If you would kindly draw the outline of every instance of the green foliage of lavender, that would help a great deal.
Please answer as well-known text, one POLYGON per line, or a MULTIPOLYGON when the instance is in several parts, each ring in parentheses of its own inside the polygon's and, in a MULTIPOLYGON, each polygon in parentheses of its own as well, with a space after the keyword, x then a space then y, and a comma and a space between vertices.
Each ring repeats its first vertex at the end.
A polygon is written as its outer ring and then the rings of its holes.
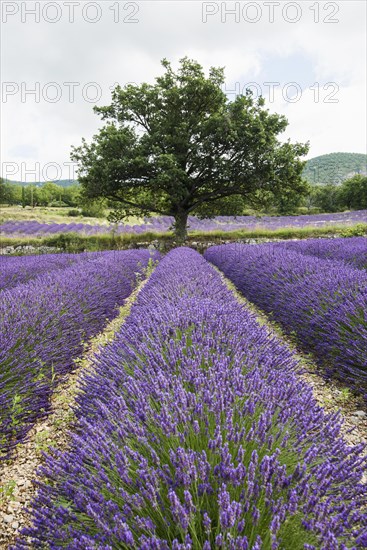
POLYGON ((336 415, 328 415, 315 403, 311 388, 297 376, 298 366, 290 351, 256 321, 255 317, 230 292, 212 267, 197 253, 188 249, 175 249, 162 260, 145 286, 115 339, 95 360, 95 372, 84 377, 76 411, 78 424, 68 452, 52 451, 42 469, 44 480, 32 505, 33 526, 25 529, 15 548, 122 549, 203 550, 218 549, 267 550, 281 548, 296 550, 340 550, 361 548, 367 544, 365 505, 367 493, 360 479, 367 463, 361 455, 362 446, 349 448, 340 437, 340 418, 336 415))

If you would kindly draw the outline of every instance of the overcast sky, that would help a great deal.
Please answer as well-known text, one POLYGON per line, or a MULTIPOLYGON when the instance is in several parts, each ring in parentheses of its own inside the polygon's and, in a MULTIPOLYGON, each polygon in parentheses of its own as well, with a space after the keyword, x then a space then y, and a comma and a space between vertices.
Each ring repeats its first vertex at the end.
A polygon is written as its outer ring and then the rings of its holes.
POLYGON ((176 67, 178 60, 186 55, 198 61, 207 69, 211 66, 225 66, 227 95, 232 98, 248 86, 265 97, 269 109, 286 115, 290 123, 282 138, 311 143, 309 158, 332 152, 366 152, 366 2, 349 0, 333 2, 284 1, 230 2, 170 1, 121 2, 105 0, 97 2, 69 1, 16 2, 1 0, 1 7, 1 157, 2 175, 11 179, 34 181, 69 177, 70 145, 79 145, 83 136, 89 140, 102 124, 98 116, 93 113, 93 104, 108 105, 113 84, 151 82, 163 71, 159 61, 166 56, 176 67))

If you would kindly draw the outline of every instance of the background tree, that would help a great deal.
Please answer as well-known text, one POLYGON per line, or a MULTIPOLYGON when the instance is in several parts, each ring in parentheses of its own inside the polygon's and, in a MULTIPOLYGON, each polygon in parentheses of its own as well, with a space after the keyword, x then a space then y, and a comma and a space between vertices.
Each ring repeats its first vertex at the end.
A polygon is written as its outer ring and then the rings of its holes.
POLYGON ((45 182, 39 189, 38 193, 39 201, 39 205, 46 206, 50 205, 54 201, 62 203, 61 199, 63 190, 62 187, 53 182, 45 182))
POLYGON ((355 175, 355 176, 343 182, 340 188, 339 195, 339 202, 341 206, 347 209, 351 209, 360 210, 367 209, 367 176, 355 175))
POLYGON ((9 184, 2 178, 0 178, 0 204, 12 204, 13 196, 12 198, 11 188, 9 184))
POLYGON ((204 209, 208 217, 217 213, 216 202, 235 195, 245 198, 247 204, 256 203, 263 192, 275 197, 286 190, 301 194, 306 191, 301 175, 304 163, 299 159, 308 152, 308 144, 279 143, 277 136, 285 130, 288 124, 286 117, 265 111, 263 97, 255 100, 250 91, 230 102, 222 89, 224 74, 223 68, 211 68, 207 78, 198 62, 183 58, 176 74, 167 60, 163 60, 164 74, 156 79, 155 84, 128 85, 123 88, 117 86, 112 94, 112 105, 94 108, 106 123, 89 145, 84 139, 81 146, 72 149, 72 159, 78 163, 79 171, 78 178, 83 187, 85 196, 91 198, 104 197, 118 204, 122 216, 156 213, 175 217, 174 227, 177 239, 182 242, 186 237, 188 215, 204 209))
POLYGON ((68 206, 75 206, 79 205, 80 201, 80 186, 75 184, 70 186, 62 188, 61 200, 68 206))
POLYGON ((319 185, 313 186, 311 190, 311 194, 313 199, 313 205, 319 208, 321 212, 325 212, 330 213, 336 212, 340 210, 340 202, 339 198, 340 190, 340 186, 333 184, 328 184, 324 185, 319 185))

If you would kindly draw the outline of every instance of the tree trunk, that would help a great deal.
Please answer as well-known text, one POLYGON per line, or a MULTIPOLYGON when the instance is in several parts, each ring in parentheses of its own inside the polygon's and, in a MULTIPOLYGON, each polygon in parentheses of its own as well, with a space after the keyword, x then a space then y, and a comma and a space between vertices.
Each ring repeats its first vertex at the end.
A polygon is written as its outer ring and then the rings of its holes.
POLYGON ((187 238, 187 228, 188 212, 181 210, 174 215, 175 220, 174 225, 174 232, 176 240, 179 244, 184 244, 187 238))

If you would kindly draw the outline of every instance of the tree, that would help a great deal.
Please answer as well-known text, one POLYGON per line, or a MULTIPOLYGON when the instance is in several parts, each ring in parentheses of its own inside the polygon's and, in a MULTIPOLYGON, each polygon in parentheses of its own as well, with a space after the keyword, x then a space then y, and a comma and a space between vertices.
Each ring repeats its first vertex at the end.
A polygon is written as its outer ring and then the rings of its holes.
POLYGON ((302 181, 300 184, 292 188, 288 186, 279 187, 276 193, 261 190, 257 191, 258 209, 268 213, 280 215, 288 215, 297 213, 297 208, 302 205, 304 198, 308 196, 310 192, 310 186, 306 181, 302 181))
POLYGON ((53 182, 46 182, 37 190, 38 204, 42 206, 47 206, 54 201, 60 201, 61 196, 63 191, 62 187, 53 182))
POLYGON ((80 201, 80 186, 78 185, 73 185, 66 187, 62 188, 62 193, 61 200, 66 204, 69 206, 75 206, 79 205, 80 201))
POLYGON ((342 186, 340 188, 339 197, 339 201, 342 207, 349 209, 367 209, 367 176, 359 175, 355 175, 355 176, 343 182, 342 186))
POLYGON ((314 201, 314 205, 319 208, 323 212, 337 212, 339 209, 339 202, 340 186, 333 184, 327 184, 325 185, 318 185, 313 187, 312 190, 314 201))
POLYGON ((222 89, 225 71, 221 68, 211 68, 207 78, 198 62, 183 58, 176 74, 167 60, 163 60, 164 74, 156 79, 155 84, 128 85, 123 88, 117 86, 113 92, 111 106, 94 108, 106 123, 89 145, 83 138, 82 146, 72 148, 72 160, 78 163, 78 177, 87 198, 104 197, 118 204, 122 216, 155 213, 174 216, 175 235, 180 242, 186 239, 188 215, 204 208, 208 217, 216 212, 216 203, 228 197, 238 196, 246 198, 246 203, 256 205, 261 191, 275 196, 286 188, 299 193, 306 191, 301 176, 304 164, 299 158, 308 152, 308 144, 279 143, 277 137, 289 125, 285 117, 264 110, 264 98, 254 99, 250 90, 230 102, 222 89))
POLYGON ((198 218, 202 219, 206 219, 210 218, 214 216, 239 216, 244 214, 244 212, 247 212, 248 208, 244 198, 239 195, 232 195, 234 196, 225 197, 214 202, 210 202, 204 203, 199 208, 195 210, 195 214, 198 218))
POLYGON ((21 200, 21 187, 7 181, 0 177, 0 204, 4 204, 11 205, 19 204, 21 200))
POLYGON ((0 204, 9 204, 9 191, 8 186, 3 178, 0 177, 0 204))

